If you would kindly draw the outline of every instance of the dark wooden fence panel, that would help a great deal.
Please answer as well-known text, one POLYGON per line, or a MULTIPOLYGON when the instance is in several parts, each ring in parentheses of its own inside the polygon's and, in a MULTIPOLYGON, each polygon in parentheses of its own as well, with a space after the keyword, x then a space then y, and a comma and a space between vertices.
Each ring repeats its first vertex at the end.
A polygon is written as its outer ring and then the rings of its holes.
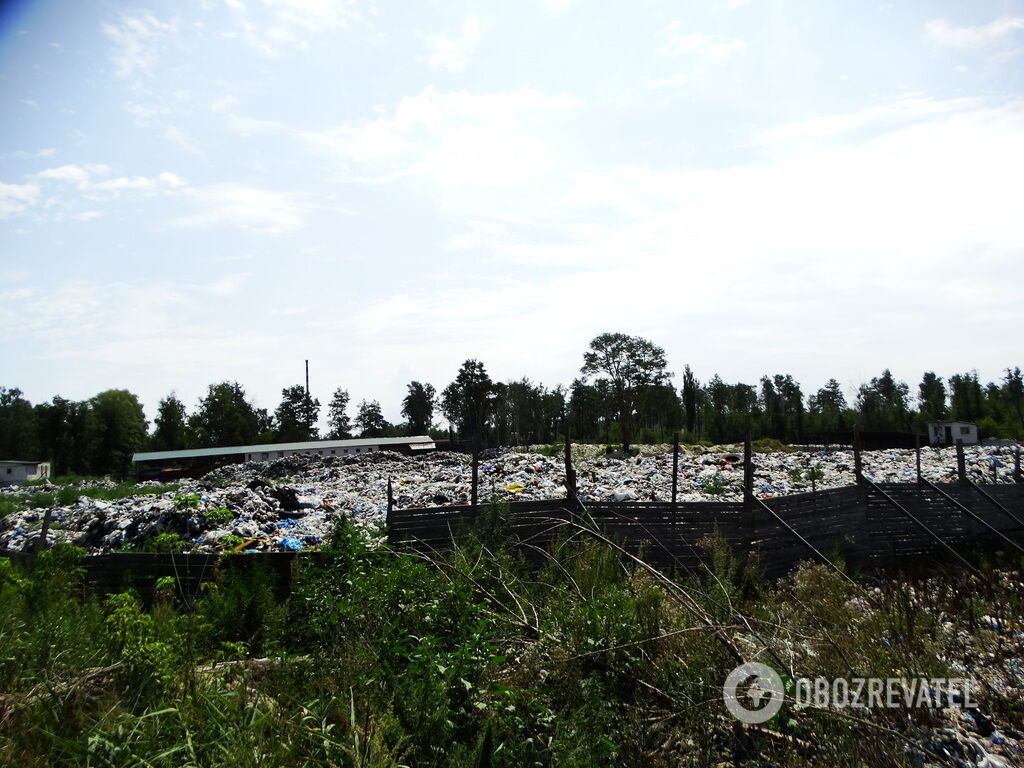
MULTIPOLYGON (((503 530, 531 562, 541 562, 544 550, 578 531, 578 524, 596 525, 629 552, 642 556, 656 567, 683 574, 692 573, 707 557, 701 541, 717 534, 737 552, 755 551, 768 575, 781 575, 801 560, 839 555, 851 563, 869 567, 895 564, 909 557, 946 557, 949 553, 921 525, 954 549, 978 542, 1006 543, 1001 537, 1024 540, 1024 485, 1003 483, 978 487, 956 483, 938 486, 896 483, 847 487, 763 500, 767 510, 757 502, 590 502, 578 505, 565 500, 511 502, 503 530), (995 533, 943 496, 943 492, 995 529, 995 533)), ((196 594, 202 582, 212 579, 217 569, 266 567, 274 574, 279 595, 288 594, 295 557, 315 557, 315 553, 281 553, 235 555, 124 553, 90 556, 83 561, 89 583, 99 592, 112 592, 131 586, 147 599, 159 577, 174 577, 185 594, 196 594)), ((398 548, 425 552, 450 548, 460 534, 488 514, 486 507, 460 506, 390 510, 387 520, 388 543, 398 548)), ((0 555, 30 562, 32 555, 0 551, 0 555)))
MULTIPOLYGON (((641 554, 656 567, 686 571, 698 567, 704 556, 700 541, 714 534, 723 538, 737 551, 756 550, 767 573, 775 575, 786 572, 799 560, 840 556, 850 563, 868 567, 890 565, 908 557, 932 557, 945 548, 921 528, 922 524, 952 547, 999 538, 936 491, 924 485, 895 483, 878 486, 853 486, 763 500, 785 525, 755 502, 688 502, 675 505, 667 502, 589 502, 576 508, 565 500, 515 502, 511 506, 509 532, 514 541, 542 548, 567 532, 566 522, 591 522, 633 554, 641 554)), ((390 511, 388 519, 389 542, 400 547, 436 549, 450 546, 459 531, 472 524, 481 513, 467 506, 390 511)), ((983 488, 996 502, 985 499, 977 489, 959 484, 943 484, 940 488, 1006 536, 1023 536, 1024 530, 1012 517, 1024 515, 1024 487, 1012 484, 988 485, 983 488), (1009 515, 995 504, 1010 510, 1009 515)))

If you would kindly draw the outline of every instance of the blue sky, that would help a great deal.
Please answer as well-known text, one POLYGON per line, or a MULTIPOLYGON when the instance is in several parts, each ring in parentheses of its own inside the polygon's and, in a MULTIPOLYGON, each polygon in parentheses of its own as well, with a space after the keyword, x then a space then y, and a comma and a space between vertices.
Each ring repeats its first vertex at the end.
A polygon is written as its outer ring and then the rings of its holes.
POLYGON ((158 399, 173 389, 191 408, 210 382, 238 379, 261 406, 273 409, 310 359, 312 390, 324 405, 338 385, 358 400, 376 397, 394 421, 410 379, 446 386, 466 357, 481 358, 494 378, 570 383, 589 341, 603 330, 640 334, 665 347, 672 370, 756 383, 762 374, 793 373, 811 393, 833 375, 850 389, 888 367, 915 386, 926 368, 945 375, 975 366, 986 381, 1021 361, 1024 234, 1024 2, 878 4, 764 1, 585 3, 575 0, 375 4, 329 0, 194 0, 150 4, 76 1, 5 3, 0 13, 0 319, 4 329, 2 385, 21 387, 33 402, 123 386, 141 395, 151 419, 158 399))

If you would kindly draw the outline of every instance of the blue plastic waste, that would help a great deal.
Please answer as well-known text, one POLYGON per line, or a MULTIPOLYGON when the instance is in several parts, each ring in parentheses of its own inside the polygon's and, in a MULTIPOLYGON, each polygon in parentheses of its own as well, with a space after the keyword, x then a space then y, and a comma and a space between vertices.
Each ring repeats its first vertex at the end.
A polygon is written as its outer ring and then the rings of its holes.
POLYGON ((285 550, 292 551, 298 551, 304 549, 304 543, 296 538, 287 537, 281 540, 281 545, 285 550))

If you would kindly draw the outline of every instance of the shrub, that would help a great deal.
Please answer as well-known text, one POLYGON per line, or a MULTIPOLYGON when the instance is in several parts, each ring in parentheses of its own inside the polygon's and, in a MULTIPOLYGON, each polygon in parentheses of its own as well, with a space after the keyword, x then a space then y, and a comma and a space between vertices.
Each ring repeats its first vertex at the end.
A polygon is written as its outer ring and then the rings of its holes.
POLYGON ((194 509, 198 508, 200 500, 198 494, 180 494, 174 497, 173 502, 175 508, 179 510, 194 509))
POLYGON ((179 552, 184 549, 184 542, 178 534, 167 532, 159 534, 153 538, 151 546, 153 551, 169 553, 179 552))
POLYGON ((225 525, 231 522, 234 518, 234 513, 225 508, 210 510, 204 513, 204 518, 210 523, 219 526, 225 525))
POLYGON ((705 492, 712 495, 721 495, 727 490, 728 484, 725 478, 717 471, 712 478, 704 483, 702 487, 705 492))

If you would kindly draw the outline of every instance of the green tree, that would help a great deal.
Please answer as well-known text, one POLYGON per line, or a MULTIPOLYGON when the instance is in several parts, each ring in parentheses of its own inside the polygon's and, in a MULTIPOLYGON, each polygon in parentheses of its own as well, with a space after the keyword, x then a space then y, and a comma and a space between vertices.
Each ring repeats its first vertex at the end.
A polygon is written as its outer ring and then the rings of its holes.
POLYGON ((155 429, 151 437, 150 444, 151 449, 156 451, 179 450, 191 447, 192 443, 185 405, 173 393, 159 401, 157 414, 154 420, 155 429))
POLYGON ((847 429, 849 425, 846 416, 848 406, 840 384, 836 379, 832 378, 810 398, 809 403, 809 411, 818 431, 824 433, 837 432, 847 429))
POLYGON ((1016 425, 1011 432, 1019 437, 1024 433, 1024 380, 1020 367, 1014 367, 1013 369, 1007 368, 1003 383, 1004 398, 1012 409, 1016 419, 1016 425))
POLYGON ((143 446, 147 433, 147 424, 141 403, 134 394, 126 390, 107 390, 96 395, 89 401, 94 417, 92 424, 93 432, 91 443, 91 469, 98 473, 126 473, 130 470, 133 454, 143 446))
POLYGON ((328 438, 334 440, 348 439, 352 437, 352 427, 346 411, 350 400, 349 392, 337 387, 328 406, 328 421, 329 429, 328 438))
POLYGON ((30 461, 42 459, 42 446, 40 445, 36 412, 30 402, 22 396, 22 391, 17 388, 0 387, 0 458, 30 461))
POLYGON ((909 386, 904 382, 895 380, 889 369, 885 369, 880 377, 873 378, 870 382, 859 387, 857 398, 857 407, 860 412, 863 428, 870 430, 903 430, 909 428, 909 386))
POLYGON ((705 389, 703 422, 706 426, 708 438, 715 442, 729 442, 742 440, 746 435, 748 422, 753 430, 754 426, 760 422, 762 417, 756 387, 743 383, 729 384, 723 381, 719 375, 715 373, 705 389))
POLYGON ((206 396, 200 400, 196 413, 192 415, 189 422, 200 444, 206 447, 221 447, 256 443, 260 435, 267 432, 271 423, 268 415, 264 410, 261 414, 246 398, 244 390, 238 382, 222 382, 210 385, 206 396))
POLYGON ((581 379, 575 379, 570 386, 568 407, 570 423, 573 435, 580 440, 601 440, 605 436, 607 427, 604 416, 606 409, 603 394, 596 386, 587 383, 581 379))
POLYGON ((442 412, 460 435, 481 439, 491 411, 494 392, 494 385, 482 363, 474 359, 469 359, 464 362, 455 379, 443 392, 441 406, 442 412))
POLYGON ((408 391, 402 405, 402 414, 407 420, 410 435, 426 435, 433 422, 433 416, 436 403, 436 390, 430 383, 424 384, 417 381, 411 381, 407 386, 408 391))
POLYGON ((320 403, 308 393, 301 384, 282 389, 282 400, 275 412, 276 422, 276 440, 283 442, 302 442, 318 439, 316 423, 319 413, 320 403))
POLYGON ((662 348, 643 338, 619 333, 602 333, 590 341, 590 349, 585 354, 581 373, 586 377, 596 376, 607 380, 614 395, 617 408, 623 449, 628 451, 634 432, 634 415, 640 396, 649 388, 666 382, 671 375, 666 369, 665 353, 662 348))
POLYGON ((362 438, 380 437, 385 435, 390 426, 383 416, 379 402, 375 400, 368 401, 363 400, 360 404, 354 423, 362 438))
POLYGON ((923 420, 931 421, 946 419, 947 413, 946 399, 947 395, 946 388, 942 378, 937 376, 934 372, 924 372, 922 381, 918 387, 919 412, 923 420))
POLYGON ((953 375, 949 378, 950 392, 950 411, 952 420, 970 422, 977 422, 987 415, 987 406, 985 392, 979 380, 977 371, 971 371, 966 373, 953 375))
POLYGON ((681 394, 685 416, 685 430, 692 435, 697 431, 697 417, 700 386, 693 374, 688 363, 684 368, 681 394))

